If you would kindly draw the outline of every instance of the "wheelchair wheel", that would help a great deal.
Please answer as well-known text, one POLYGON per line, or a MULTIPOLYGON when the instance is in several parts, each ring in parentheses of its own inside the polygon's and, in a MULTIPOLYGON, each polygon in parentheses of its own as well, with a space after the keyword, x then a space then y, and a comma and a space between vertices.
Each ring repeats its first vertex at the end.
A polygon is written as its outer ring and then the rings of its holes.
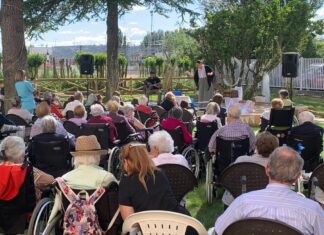
POLYGON ((190 147, 185 148, 182 155, 187 159, 189 166, 192 171, 196 177, 197 178, 199 177, 200 163, 200 161, 199 156, 197 152, 193 147, 189 146, 190 147))
POLYGON ((42 198, 37 204, 32 214, 32 216, 28 227, 28 231, 27 234, 30 235, 37 235, 42 234, 46 226, 52 210, 54 204, 54 200, 50 198, 42 198))
POLYGON ((122 171, 122 165, 119 158, 120 152, 120 148, 118 147, 114 147, 109 157, 108 164, 108 171, 112 173, 116 178, 119 181, 121 177, 122 171))
POLYGON ((45 229, 42 235, 59 235, 63 233, 62 225, 61 220, 63 219, 63 215, 60 211, 48 224, 45 229))
POLYGON ((206 189, 207 203, 210 203, 210 205, 213 201, 214 192, 213 175, 213 166, 212 160, 210 160, 207 162, 206 171, 206 189))

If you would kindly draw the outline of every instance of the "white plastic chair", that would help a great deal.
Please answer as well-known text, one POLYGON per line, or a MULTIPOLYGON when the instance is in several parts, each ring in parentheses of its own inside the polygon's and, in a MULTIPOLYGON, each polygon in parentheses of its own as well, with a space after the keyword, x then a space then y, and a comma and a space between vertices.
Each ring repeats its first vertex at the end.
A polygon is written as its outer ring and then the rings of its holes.
POLYGON ((130 233, 131 234, 139 234, 148 235, 152 234, 157 235, 184 235, 187 227, 190 226, 196 230, 199 235, 207 235, 207 231, 204 227, 199 221, 192 217, 178 213, 166 211, 152 210, 150 211, 146 211, 135 213, 131 215, 124 221, 122 229, 122 234, 130 233), (136 226, 140 226, 141 233, 138 233, 138 228, 136 231, 136 226))

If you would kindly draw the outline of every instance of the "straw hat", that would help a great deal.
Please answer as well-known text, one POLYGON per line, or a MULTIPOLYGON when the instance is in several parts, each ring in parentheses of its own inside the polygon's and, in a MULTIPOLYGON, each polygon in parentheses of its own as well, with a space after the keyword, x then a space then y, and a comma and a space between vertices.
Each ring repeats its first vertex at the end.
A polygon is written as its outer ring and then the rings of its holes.
POLYGON ((81 156, 90 156, 95 154, 98 155, 105 155, 107 154, 107 150, 101 149, 101 147, 95 135, 92 135, 88 136, 81 136, 77 138, 75 146, 75 152, 71 152, 71 153, 74 157, 81 156))

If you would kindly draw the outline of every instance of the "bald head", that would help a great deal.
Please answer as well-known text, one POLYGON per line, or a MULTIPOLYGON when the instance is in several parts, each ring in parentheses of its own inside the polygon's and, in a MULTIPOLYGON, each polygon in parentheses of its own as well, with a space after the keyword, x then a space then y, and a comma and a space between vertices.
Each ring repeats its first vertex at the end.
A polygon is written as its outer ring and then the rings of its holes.
POLYGON ((268 168, 269 168, 269 176, 271 180, 273 180, 284 183, 289 183, 289 184, 293 183, 297 179, 300 174, 304 164, 304 161, 296 151, 289 147, 283 146, 285 147, 280 147, 275 149, 270 156, 268 168))
POLYGON ((227 116, 232 118, 235 119, 239 119, 241 114, 240 106, 237 104, 233 104, 228 108, 227 115, 227 116))

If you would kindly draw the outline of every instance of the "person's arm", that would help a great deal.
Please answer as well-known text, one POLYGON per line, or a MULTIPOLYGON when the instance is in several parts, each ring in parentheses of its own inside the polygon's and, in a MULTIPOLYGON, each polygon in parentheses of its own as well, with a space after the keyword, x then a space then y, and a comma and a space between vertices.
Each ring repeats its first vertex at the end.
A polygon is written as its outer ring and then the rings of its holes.
POLYGON ((126 218, 132 214, 134 214, 135 213, 134 208, 130 206, 120 205, 119 206, 120 212, 123 220, 125 221, 126 218))
POLYGON ((136 118, 134 118, 134 126, 138 129, 144 129, 145 127, 145 125, 136 118))
POLYGON ((218 132, 219 131, 215 131, 215 132, 212 136, 209 142, 208 147, 210 153, 216 153, 216 139, 218 132))
POLYGON ((61 119, 65 117, 62 115, 62 114, 55 105, 51 105, 51 108, 52 112, 56 114, 58 118, 60 118, 61 119))
MULTIPOLYGON (((35 93, 34 92, 35 90, 33 86, 30 82, 26 82, 27 86, 26 84, 28 90, 32 93, 35 93)), ((34 94, 32 94, 32 95, 33 95, 34 94)))
POLYGON ((127 129, 129 132, 130 133, 132 134, 136 132, 135 130, 131 125, 126 118, 127 117, 123 117, 123 118, 126 123, 127 129))
POLYGON ((214 74, 213 70, 207 65, 205 65, 205 67, 206 75, 211 76, 215 75, 214 74))

